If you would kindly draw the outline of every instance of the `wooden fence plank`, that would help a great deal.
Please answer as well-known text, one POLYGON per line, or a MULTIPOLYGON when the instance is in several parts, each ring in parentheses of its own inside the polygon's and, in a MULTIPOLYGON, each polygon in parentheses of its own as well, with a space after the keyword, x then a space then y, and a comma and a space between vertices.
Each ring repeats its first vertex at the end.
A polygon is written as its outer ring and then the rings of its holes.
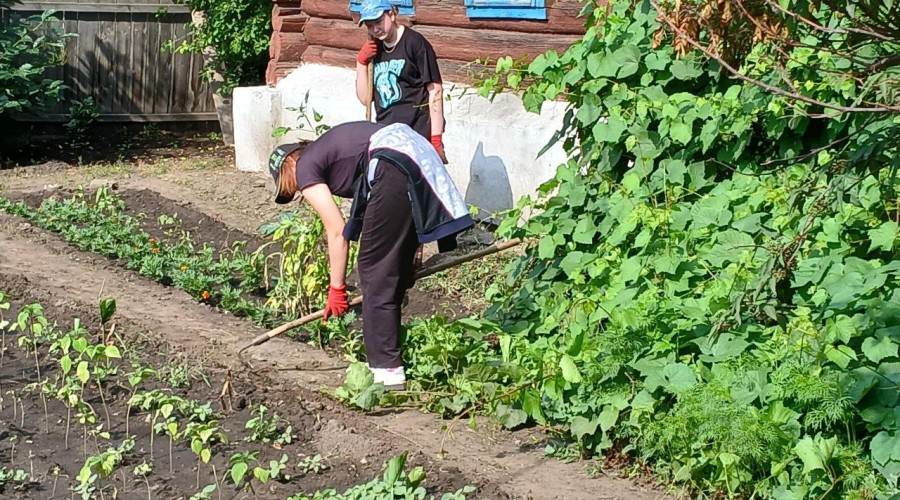
POLYGON ((66 117, 74 100, 92 95, 101 115, 99 121, 167 121, 186 120, 215 120, 215 107, 209 85, 198 76, 203 63, 200 55, 160 52, 163 42, 186 36, 190 13, 188 6, 164 0, 85 0, 41 1, 25 0, 14 7, 24 15, 48 8, 56 9, 66 32, 78 34, 66 42, 67 60, 63 66, 48 71, 46 76, 63 80, 69 88, 63 101, 30 120, 58 121, 66 117), (161 7, 167 12, 158 16, 161 7))

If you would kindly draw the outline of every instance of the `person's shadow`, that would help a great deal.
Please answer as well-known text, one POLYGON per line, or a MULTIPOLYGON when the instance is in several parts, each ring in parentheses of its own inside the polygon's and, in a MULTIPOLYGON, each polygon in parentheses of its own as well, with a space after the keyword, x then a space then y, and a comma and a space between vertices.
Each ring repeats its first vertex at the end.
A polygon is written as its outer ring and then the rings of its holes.
POLYGON ((465 192, 465 202, 478 208, 477 218, 482 220, 487 219, 493 222, 498 222, 495 218, 495 214, 513 207, 513 196, 508 173, 504 161, 498 156, 485 156, 483 143, 479 142, 474 155, 470 163, 470 171, 469 182, 465 192))

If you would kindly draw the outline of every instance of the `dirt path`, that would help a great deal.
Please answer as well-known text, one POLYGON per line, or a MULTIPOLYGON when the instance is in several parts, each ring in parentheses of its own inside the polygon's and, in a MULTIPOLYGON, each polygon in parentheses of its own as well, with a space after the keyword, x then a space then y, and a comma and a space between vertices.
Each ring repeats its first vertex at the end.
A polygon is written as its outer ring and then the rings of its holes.
MULTIPOLYGON (((373 450, 411 450, 438 461, 442 469, 459 472, 513 498, 557 499, 660 498, 663 494, 633 481, 606 476, 588 477, 584 463, 566 463, 541 456, 540 434, 526 431, 511 433, 502 431, 486 420, 475 433, 461 423, 448 435, 440 429, 449 422, 414 411, 387 411, 368 415, 347 411, 315 393, 341 384, 345 363, 322 352, 290 340, 276 339, 250 351, 250 361, 256 371, 276 385, 303 393, 314 406, 326 407, 340 416, 327 423, 334 431, 319 433, 319 448, 333 450, 362 461, 373 456, 373 450)), ((12 277, 25 277, 32 288, 31 293, 50 303, 70 305, 81 311, 95 311, 99 293, 117 298, 119 317, 151 335, 161 336, 190 354, 226 367, 239 365, 235 352, 262 331, 246 321, 222 313, 198 303, 180 290, 167 288, 125 270, 102 257, 77 251, 56 237, 14 218, 3 215, 0 219, 0 284, 12 277)), ((268 201, 266 182, 261 176, 230 171, 206 170, 165 174, 179 179, 178 185, 159 177, 119 174, 117 182, 131 189, 151 189, 212 216, 230 226, 249 232, 278 211, 268 201), (206 189, 194 188, 200 180, 206 189)), ((58 169, 22 171, 0 177, 6 188, 26 189, 60 184, 64 181, 87 184, 91 180, 58 169)))

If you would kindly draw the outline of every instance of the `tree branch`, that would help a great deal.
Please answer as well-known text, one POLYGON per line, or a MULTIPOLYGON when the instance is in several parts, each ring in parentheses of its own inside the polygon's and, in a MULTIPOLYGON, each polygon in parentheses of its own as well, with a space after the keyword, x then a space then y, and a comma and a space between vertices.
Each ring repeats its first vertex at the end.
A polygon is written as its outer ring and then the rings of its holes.
POLYGON ((767 90, 778 95, 809 104, 845 113, 871 113, 900 112, 900 107, 880 104, 876 107, 848 107, 822 101, 795 92, 791 92, 743 74, 719 56, 689 36, 664 14, 657 1, 653 0, 650 2, 659 13, 659 17, 669 28, 695 48, 718 63, 735 77, 746 82, 767 90))

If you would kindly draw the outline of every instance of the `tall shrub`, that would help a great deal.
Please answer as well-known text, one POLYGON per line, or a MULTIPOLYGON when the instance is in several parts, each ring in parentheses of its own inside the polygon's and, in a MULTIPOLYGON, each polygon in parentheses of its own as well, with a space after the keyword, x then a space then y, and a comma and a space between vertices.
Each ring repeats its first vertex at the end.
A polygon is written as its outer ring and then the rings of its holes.
POLYGON ((65 34, 58 28, 58 21, 51 10, 40 15, 22 18, 7 9, 13 2, 0 2, 0 115, 16 112, 28 112, 60 100, 65 87, 61 81, 44 77, 46 70, 65 63, 65 38, 72 35, 65 34))
POLYGON ((900 474, 900 225, 898 39, 887 28, 897 2, 715 1, 609 1, 609 8, 589 9, 588 33, 563 54, 548 52, 524 68, 502 59, 484 94, 504 87, 522 90, 525 107, 536 112, 546 100, 565 99, 570 105, 557 138, 571 158, 533 199, 525 199, 504 222, 501 232, 538 242, 510 268, 508 292, 497 289, 491 315, 502 328, 497 338, 503 361, 516 365, 518 390, 509 403, 533 421, 564 426, 585 449, 602 452, 613 447, 653 463, 664 477, 703 490, 784 498, 861 497, 897 491, 900 474), (535 209, 539 214, 525 221, 520 214, 535 209))
POLYGON ((268 55, 267 51, 271 34, 271 22, 272 2, 267 0, 178 0, 188 5, 195 14, 195 21, 189 25, 190 36, 177 44, 170 44, 164 48, 183 53, 203 53, 205 58, 202 76, 209 81, 222 80, 215 92, 229 96, 234 88, 241 85, 256 84, 263 82, 268 55))

